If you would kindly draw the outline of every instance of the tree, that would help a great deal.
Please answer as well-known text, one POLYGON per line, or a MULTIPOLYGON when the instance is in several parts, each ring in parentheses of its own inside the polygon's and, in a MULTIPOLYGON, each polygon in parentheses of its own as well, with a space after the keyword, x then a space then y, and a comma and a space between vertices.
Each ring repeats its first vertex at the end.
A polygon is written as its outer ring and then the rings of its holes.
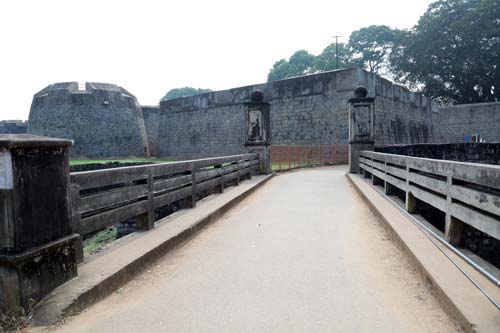
MULTIPOLYGON (((320 72, 332 70, 337 69, 336 58, 336 43, 332 43, 325 48, 322 53, 315 57, 313 67, 315 72, 320 72)), ((352 60, 351 54, 347 46, 343 43, 338 43, 339 61, 339 69, 345 68, 354 67, 355 65, 352 60)))
POLYGON ((500 100, 500 7, 497 0, 440 0, 431 4, 418 23, 412 30, 401 34, 397 39, 391 57, 391 64, 396 73, 396 79, 414 86, 422 88, 423 92, 445 104, 457 104, 487 102, 500 100))
POLYGON ((352 60, 355 64, 366 69, 371 72, 381 74, 387 74, 387 70, 389 67, 389 57, 395 42, 398 31, 390 28, 384 25, 374 25, 352 32, 350 36, 348 46, 351 51, 353 59, 352 60))
POLYGON ((276 62, 273 66, 268 75, 268 82, 301 75, 308 74, 311 70, 313 64, 314 56, 305 50, 299 50, 294 53, 288 60, 282 59, 276 62))
POLYGON ((166 94, 161 100, 165 100, 178 98, 190 96, 194 95, 209 92, 213 90, 209 89, 197 88, 189 87, 184 87, 180 88, 176 88, 169 90, 166 94))

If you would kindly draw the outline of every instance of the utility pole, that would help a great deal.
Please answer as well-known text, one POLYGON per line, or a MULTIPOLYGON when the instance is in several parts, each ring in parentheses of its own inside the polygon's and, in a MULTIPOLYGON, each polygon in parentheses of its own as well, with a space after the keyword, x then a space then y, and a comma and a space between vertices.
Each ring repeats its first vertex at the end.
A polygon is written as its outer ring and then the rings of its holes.
POLYGON ((336 69, 339 69, 339 59, 338 42, 338 38, 342 36, 333 36, 331 37, 335 38, 336 46, 336 69))

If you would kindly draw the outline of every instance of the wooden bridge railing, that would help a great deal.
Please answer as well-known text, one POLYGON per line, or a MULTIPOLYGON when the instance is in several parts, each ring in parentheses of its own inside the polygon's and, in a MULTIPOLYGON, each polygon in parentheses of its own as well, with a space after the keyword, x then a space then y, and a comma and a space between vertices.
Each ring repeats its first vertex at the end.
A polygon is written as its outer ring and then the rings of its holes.
POLYGON ((158 208, 184 199, 188 207, 194 207, 200 193, 216 189, 222 193, 225 184, 230 182, 238 184, 242 177, 251 177, 259 168, 259 154, 245 154, 230 156, 168 163, 71 173, 71 192, 72 222, 74 230, 82 236, 87 235, 131 218, 137 218, 138 229, 148 230, 154 227, 154 211, 158 208))
POLYGON ((278 145, 271 145, 270 150, 270 158, 272 169, 276 171, 289 170, 301 167, 317 165, 321 166, 325 165, 344 164, 348 163, 348 145, 333 145, 311 146, 278 145))
POLYGON ((500 240, 500 166, 439 160, 363 151, 360 155, 360 168, 366 176, 371 176, 374 183, 380 182, 384 186, 386 193, 390 193, 393 186, 405 192, 406 198, 406 209, 410 212, 414 212, 417 198, 446 214, 445 229, 445 235, 450 244, 459 245, 465 223, 495 238, 500 240))

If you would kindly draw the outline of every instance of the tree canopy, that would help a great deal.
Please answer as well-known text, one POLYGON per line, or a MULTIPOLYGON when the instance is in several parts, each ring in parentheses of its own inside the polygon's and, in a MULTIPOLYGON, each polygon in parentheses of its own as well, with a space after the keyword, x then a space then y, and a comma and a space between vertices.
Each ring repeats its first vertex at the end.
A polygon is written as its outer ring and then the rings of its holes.
POLYGON ((416 87, 421 87, 424 93, 446 104, 452 103, 456 104, 486 102, 500 100, 500 7, 497 0, 440 0, 431 4, 412 31, 405 32, 396 44, 391 59, 391 64, 398 80, 416 87))
MULTIPOLYGON (((443 104, 456 104, 500 101, 500 6, 497 0, 438 0, 431 4, 422 16, 415 27, 409 30, 396 30, 384 25, 374 25, 353 31, 347 44, 339 43, 339 68, 360 67, 377 74, 386 75, 411 88, 419 90, 443 104)), ((313 55, 304 50, 297 51, 288 60, 282 59, 275 63, 268 76, 269 81, 295 76, 331 70, 336 68, 336 46, 334 42, 325 48, 320 55, 313 55)))
POLYGON ((166 94, 161 100, 165 100, 184 97, 190 96, 203 93, 213 91, 210 89, 197 88, 189 87, 183 87, 181 88, 176 88, 169 90, 166 94))
POLYGON ((352 62, 358 66, 367 69, 368 71, 380 74, 386 74, 390 66, 389 61, 389 57, 390 55, 399 32, 384 25, 373 25, 353 32, 350 36, 348 45, 352 62))

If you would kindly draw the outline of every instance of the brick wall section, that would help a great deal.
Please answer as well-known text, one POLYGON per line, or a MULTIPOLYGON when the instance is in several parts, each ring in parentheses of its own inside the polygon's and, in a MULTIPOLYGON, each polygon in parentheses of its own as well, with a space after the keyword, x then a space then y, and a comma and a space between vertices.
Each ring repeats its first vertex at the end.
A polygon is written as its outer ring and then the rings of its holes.
POLYGON ((18 120, 3 120, 5 121, 0 121, 0 134, 25 134, 27 130, 27 123, 26 121, 18 120))
POLYGON ((265 101, 270 103, 272 145, 323 145, 346 144, 348 140, 348 99, 352 97, 354 89, 361 84, 368 88, 369 96, 376 96, 375 110, 376 138, 380 144, 391 143, 414 143, 432 140, 432 121, 431 112, 437 110, 436 105, 420 95, 412 93, 377 76, 360 69, 347 69, 287 79, 268 83, 213 92, 160 102, 158 152, 160 156, 220 155, 244 152, 245 130, 245 108, 244 103, 250 101, 250 94, 257 89, 263 91, 265 101))
POLYGON ((145 127, 148 143, 150 154, 152 156, 157 156, 158 152, 158 141, 159 119, 159 106, 141 106, 141 108, 144 120, 145 127))
POLYGON ((142 113, 135 97, 124 89, 115 85, 99 83, 85 83, 85 90, 79 90, 76 82, 52 84, 34 96, 30 113, 27 133, 69 139, 76 141, 71 151, 71 157, 102 158, 136 156, 149 156, 146 132, 142 113))
POLYGON ((374 148, 376 151, 385 153, 402 155, 426 158, 435 159, 488 164, 500 165, 500 143, 457 143, 455 144, 426 144, 406 145, 379 147, 374 148))
POLYGON ((433 120, 436 125, 435 132, 436 142, 449 143, 457 143, 464 142, 465 136, 470 136, 474 134, 478 134, 488 142, 500 142, 500 101, 493 103, 487 103, 460 105, 445 107, 440 108, 440 113, 434 114, 433 120))

